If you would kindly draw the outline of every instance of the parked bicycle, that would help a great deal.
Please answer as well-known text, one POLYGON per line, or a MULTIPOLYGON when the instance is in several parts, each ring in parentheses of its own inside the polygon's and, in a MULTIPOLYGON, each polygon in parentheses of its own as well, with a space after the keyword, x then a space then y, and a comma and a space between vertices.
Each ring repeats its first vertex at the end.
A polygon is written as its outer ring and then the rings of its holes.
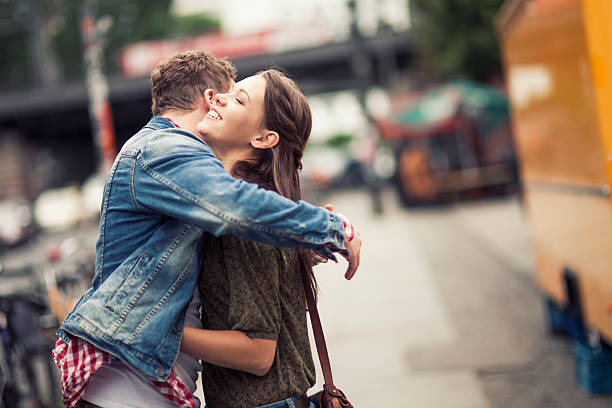
POLYGON ((2 406, 7 408, 36 407, 55 407, 59 397, 57 382, 57 373, 49 356, 55 337, 54 333, 57 326, 57 318, 51 314, 40 286, 37 281, 32 267, 28 266, 22 268, 8 271, 4 270, 0 271, 0 276, 3 280, 2 291, 0 295, 0 321, 1 353, 0 357, 4 386, 2 398, 2 406))
POLYGON ((11 408, 44 408, 61 407, 61 396, 59 390, 59 374, 51 357, 51 351, 57 339, 55 333, 59 325, 89 285, 93 274, 94 254, 89 250, 80 247, 78 240, 69 237, 58 246, 49 249, 46 260, 4 270, 0 264, 0 336, 0 391, 2 391, 2 407, 11 408))

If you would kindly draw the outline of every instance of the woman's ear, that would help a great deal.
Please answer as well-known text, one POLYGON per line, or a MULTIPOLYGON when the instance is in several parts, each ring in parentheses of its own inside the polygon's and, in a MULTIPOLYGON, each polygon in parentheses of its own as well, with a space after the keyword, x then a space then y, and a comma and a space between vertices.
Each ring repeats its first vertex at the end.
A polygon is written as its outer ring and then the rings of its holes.
POLYGON ((251 144, 253 148, 258 149, 264 149, 271 148, 277 145, 279 141, 279 136, 277 132, 267 130, 263 130, 263 131, 259 133, 251 140, 251 144))

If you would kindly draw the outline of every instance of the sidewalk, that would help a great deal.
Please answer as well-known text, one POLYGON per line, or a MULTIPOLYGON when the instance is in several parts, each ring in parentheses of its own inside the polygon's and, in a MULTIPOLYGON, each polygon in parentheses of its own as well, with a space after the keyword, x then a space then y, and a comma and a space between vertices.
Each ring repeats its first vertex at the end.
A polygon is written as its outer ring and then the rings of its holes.
POLYGON ((515 198, 464 204, 439 209, 405 210, 398 208, 393 192, 384 192, 385 213, 380 216, 371 215, 369 198, 366 193, 354 191, 338 194, 327 198, 338 210, 351 218, 360 228, 364 243, 360 270, 354 280, 347 282, 342 278, 346 262, 317 266, 317 275, 321 289, 320 312, 325 327, 336 385, 342 388, 356 407, 492 408, 561 407, 612 407, 612 397, 590 397, 574 383, 572 344, 567 339, 547 336, 544 326, 542 298, 533 281, 533 264, 526 225, 519 203, 515 198))

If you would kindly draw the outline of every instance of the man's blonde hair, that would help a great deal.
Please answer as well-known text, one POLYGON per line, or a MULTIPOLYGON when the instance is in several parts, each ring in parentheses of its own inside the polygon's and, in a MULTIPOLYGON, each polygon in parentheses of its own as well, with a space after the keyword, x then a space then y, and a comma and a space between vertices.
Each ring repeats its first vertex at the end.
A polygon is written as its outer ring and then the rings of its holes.
POLYGON ((151 73, 152 89, 152 115, 157 116, 168 110, 190 111, 196 109, 199 101, 203 96, 206 89, 210 88, 218 92, 227 92, 231 86, 236 76, 236 70, 228 59, 217 57, 205 51, 185 51, 176 53, 157 64, 151 73))

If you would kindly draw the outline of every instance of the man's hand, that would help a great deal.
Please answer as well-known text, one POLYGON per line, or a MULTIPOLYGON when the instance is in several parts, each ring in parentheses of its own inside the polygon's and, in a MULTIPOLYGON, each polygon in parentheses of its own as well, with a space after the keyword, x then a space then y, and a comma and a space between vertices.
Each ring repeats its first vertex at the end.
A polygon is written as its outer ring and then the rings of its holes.
POLYGON ((320 255, 313 250, 310 250, 311 258, 312 262, 312 266, 315 266, 321 263, 327 263, 329 259, 321 255, 320 255))
POLYGON ((345 279, 349 280, 353 277, 357 270, 360 262, 360 252, 362 241, 358 229, 353 225, 354 235, 352 240, 347 243, 346 239, 344 243, 349 252, 350 253, 346 256, 343 255, 347 260, 349 264, 347 270, 345 274, 345 279))
MULTIPOLYGON (((345 238, 344 244, 348 251, 348 254, 341 254, 349 263, 345 276, 348 281, 354 276, 358 268, 360 261, 360 252, 362 241, 358 230, 353 224, 353 238, 349 241, 345 238)), ((315 252, 311 250, 312 257, 317 261, 323 263, 329 261, 315 252)), ((330 211, 334 210, 333 205, 328 204, 323 207, 330 211)))

